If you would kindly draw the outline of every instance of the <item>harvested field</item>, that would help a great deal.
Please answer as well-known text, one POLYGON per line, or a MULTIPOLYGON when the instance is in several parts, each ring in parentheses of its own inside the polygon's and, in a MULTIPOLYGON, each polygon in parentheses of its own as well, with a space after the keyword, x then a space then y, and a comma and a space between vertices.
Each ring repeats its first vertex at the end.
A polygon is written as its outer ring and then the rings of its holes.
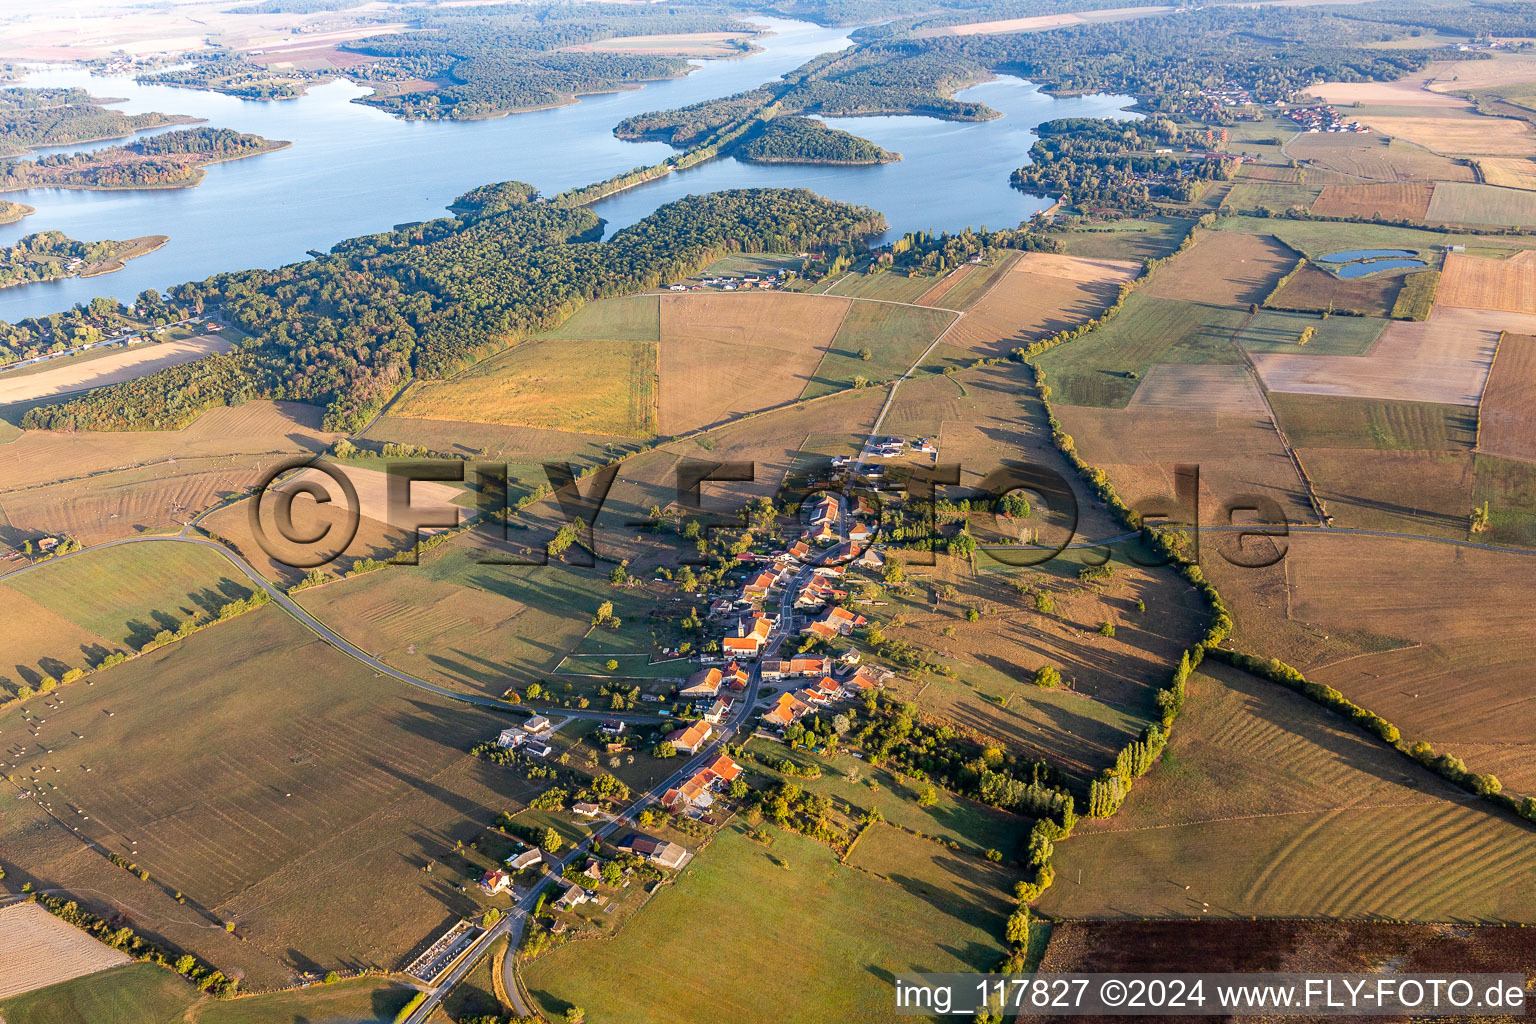
POLYGON ((1338 355, 1360 355, 1366 352, 1387 326, 1387 320, 1371 317, 1333 316, 1326 317, 1312 314, 1264 309, 1259 312, 1238 336, 1238 343, 1248 352, 1279 352, 1338 355), (1297 343, 1308 328, 1316 332, 1304 346, 1297 343))
POLYGON ((0 827, 7 836, 7 882, 68 891, 96 914, 125 911, 138 927, 206 957, 226 972, 245 972, 252 989, 286 983, 294 970, 366 965, 393 970, 427 934, 480 907, 459 892, 452 872, 423 873, 420 864, 450 856, 456 840, 475 840, 495 815, 532 792, 520 776, 465 756, 466 742, 502 728, 503 718, 385 680, 336 651, 277 609, 268 606, 96 676, 92 687, 65 688, 27 743, 19 709, 0 716, 9 745, 2 754, 9 770, 34 799, 0 804, 0 827), (82 838, 134 861, 151 873, 148 882, 110 864, 82 838), (237 937, 209 922, 236 921, 237 937), (185 893, 184 907, 167 894, 185 893))
POLYGON ((1536 336, 1506 333, 1501 339, 1479 410, 1478 450, 1501 456, 1536 462, 1536 336))
POLYGON ((1341 448, 1298 448, 1298 455, 1324 505, 1338 527, 1387 531, 1415 536, 1462 539, 1466 536, 1467 512, 1474 503, 1474 463, 1464 452, 1405 450, 1378 450, 1366 447, 1341 448))
POLYGON ((219 334, 136 346, 107 356, 62 366, 48 371, 12 376, 0 376, 0 405, 28 402, 101 387, 146 376, 163 368, 196 360, 217 352, 226 352, 236 346, 234 337, 219 334))
POLYGON ((1472 117, 1403 117, 1364 115, 1360 119, 1376 130, 1396 138, 1400 138, 1445 156, 1487 156, 1528 157, 1536 155, 1536 136, 1528 123, 1508 118, 1476 116, 1472 117))
POLYGON ((1283 147, 1286 155, 1314 166, 1367 180, 1386 181, 1474 181, 1475 176, 1471 168, 1422 147, 1397 139, 1389 139, 1374 133, 1302 133, 1291 140, 1283 147))
POLYGON ((1423 74, 1430 80, 1429 88, 1438 93, 1478 89, 1522 83, 1536 83, 1536 63, 1528 53, 1495 53, 1492 60, 1464 61, 1447 61, 1432 63, 1423 74))
POLYGON ((1232 187, 1222 204, 1235 210, 1256 210, 1265 208, 1281 211, 1294 207, 1311 207, 1324 188, 1319 185, 1305 185, 1293 183, 1258 181, 1238 181, 1232 187))
POLYGON ((1437 293, 1437 304, 1481 310, 1503 310, 1527 314, 1536 314, 1536 250, 1529 250, 1502 260, 1483 259, 1462 253, 1447 254, 1437 293))
POLYGON ((0 908, 0 1000, 104 970, 130 962, 128 956, 66 923, 36 903, 22 903, 0 908))
POLYGON ((928 346, 955 318, 955 314, 942 310, 923 309, 886 303, 854 302, 843 319, 826 353, 801 398, 809 398, 854 386, 856 378, 861 377, 867 382, 878 382, 898 377, 912 365, 928 346), (868 351, 869 359, 862 358, 861 353, 868 351))
POLYGON ((1471 104, 1463 98, 1428 91, 1422 77, 1410 77, 1390 82, 1327 82, 1308 86, 1304 91, 1325 103, 1341 106, 1360 104, 1370 106, 1426 107, 1468 111, 1472 110, 1471 104))
POLYGON ((1196 971, 1254 973, 1260 972, 1375 973, 1387 962, 1405 973, 1492 971, 1536 976, 1536 931, 1514 928, 1472 928, 1443 925, 1408 925, 1366 921, 1190 920, 1170 921, 1062 922, 1055 924, 1040 970, 1047 973, 1196 971))
POLYGON ((1147 373, 1128 406, 1127 410, 1148 408, 1195 410, 1256 416, 1264 416, 1266 409, 1264 400, 1248 370, 1241 365, 1208 365, 1155 364, 1147 373))
MULTIPOLYGON (((1259 353, 1252 357, 1263 380, 1270 391, 1477 406, 1479 402, 1501 330, 1516 314, 1469 310, 1437 309, 1425 323, 1392 322, 1367 354, 1356 357, 1259 353)), ((1529 317, 1529 327, 1536 327, 1536 317, 1529 317)))
POLYGON ((1402 285, 1402 274, 1378 273, 1359 278, 1344 279, 1310 264, 1300 270, 1269 303, 1271 307, 1283 310, 1328 311, 1350 311, 1365 317, 1387 317, 1393 309, 1396 297, 1402 285))
POLYGON ((1097 316, 1114 301, 1120 285, 1134 278, 1141 268, 1131 262, 1073 257, 1041 253, 1026 253, 1013 265, 951 331, 942 348, 967 361, 977 356, 1005 356, 1012 348, 1025 345, 1097 316))
POLYGON ((1245 305, 1262 301, 1272 289, 1275 282, 1295 265, 1296 255, 1273 237, 1237 232, 1216 231, 1203 233, 1196 244, 1158 272, 1141 290, 1150 297, 1188 300, 1223 306, 1245 305))
POLYGON ((1236 364, 1243 359, 1231 339, 1247 318, 1247 310, 1151 296, 1142 288, 1129 297, 1118 316, 1087 336, 1054 348, 1038 359, 1061 403, 1124 408, 1138 387, 1139 377, 1157 363, 1236 364))
POLYGON ((1474 443, 1476 427, 1475 411, 1464 405, 1396 401, 1272 392, 1270 403, 1292 444, 1302 448, 1361 448, 1412 451, 1469 451, 1474 443))
POLYGON ((1521 922, 1536 920, 1536 890, 1525 883, 1536 863, 1529 827, 1492 811, 1338 717, 1283 687, 1217 665, 1192 676, 1184 713, 1162 762, 1138 783, 1117 815, 1102 822, 1085 822, 1056 848, 1057 880, 1082 878, 1082 884, 1055 884, 1039 902, 1045 912, 1070 917, 1384 917, 1410 921, 1521 922))
POLYGON ((586 304, 560 326, 539 336, 543 339, 654 342, 659 341, 659 325, 658 296, 651 294, 607 298, 586 304))
POLYGON ((677 434, 727 422, 741 416, 795 400, 811 382, 851 303, 846 299, 790 294, 746 294, 663 295, 661 303, 660 387, 659 430, 665 434, 677 434))
POLYGON ((565 340, 525 343, 483 361, 447 380, 413 382, 391 410, 401 418, 454 419, 523 426, 572 433, 611 435, 647 439, 656 433, 657 344, 647 341, 565 340))
MULTIPOLYGON (((1224 524, 1223 505, 1243 495, 1262 494, 1275 499, 1290 522, 1311 522, 1315 519, 1301 482, 1266 415, 1206 414, 1192 416, 1178 410, 1113 410, 1058 406, 1058 414, 1085 459, 1104 470, 1124 500, 1134 507, 1162 511, 1175 520, 1188 521, 1191 510, 1174 507, 1177 465, 1197 465, 1200 474, 1202 522, 1224 524)), ((1220 535, 1211 535, 1205 542, 1220 543, 1220 535)))
POLYGON ((990 262, 975 266, 946 291, 943 298, 943 306, 950 309, 969 310, 992 289, 995 284, 1015 269, 1024 258, 1024 254, 1009 251, 999 256, 994 255, 990 262))
POLYGON ((1388 220, 1423 220, 1430 206, 1431 194, 1438 186, 1423 182, 1401 182, 1364 185, 1326 185, 1310 208, 1314 215, 1330 217, 1358 217, 1388 220))
POLYGON ((1426 216, 1430 222, 1484 225, 1503 227, 1526 227, 1536 222, 1536 195, 1529 191, 1485 185, 1452 182, 1438 184, 1426 216))
POLYGON ((1536 190, 1536 161, 1528 158, 1485 158, 1476 161, 1484 181, 1490 185, 1529 190, 1536 190))
POLYGON ((212 408, 182 430, 165 431, 78 432, 27 431, 0 449, 0 490, 11 491, 42 484, 56 484, 142 464, 243 454, 278 453, 294 454, 317 453, 327 448, 337 435, 320 430, 322 411, 318 407, 289 402, 252 401, 239 406, 212 408))
POLYGON ((943 278, 928 274, 916 274, 909 276, 899 272, 884 271, 876 273, 851 273, 838 280, 825 294, 831 295, 882 300, 896 302, 920 302, 925 294, 941 287, 950 277, 963 276, 965 268, 957 268, 953 273, 943 278))
POLYGON ((1067 254, 1080 257, 1116 260, 1140 260, 1167 256, 1175 250, 1189 230, 1190 221, 1177 218, 1142 219, 1136 218, 1078 228, 1059 237, 1058 241, 1067 254))

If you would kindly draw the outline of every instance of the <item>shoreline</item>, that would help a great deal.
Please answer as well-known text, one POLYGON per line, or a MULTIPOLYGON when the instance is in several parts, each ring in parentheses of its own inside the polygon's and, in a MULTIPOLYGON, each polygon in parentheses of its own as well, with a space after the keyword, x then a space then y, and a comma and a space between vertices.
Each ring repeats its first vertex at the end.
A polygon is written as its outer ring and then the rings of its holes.
POLYGON ((106 260, 96 263, 84 265, 78 272, 61 274, 47 278, 0 283, 0 290, 7 290, 68 280, 94 278, 122 271, 129 261, 153 253, 168 243, 169 235, 147 235, 128 239, 119 244, 127 247, 124 251, 106 260))
POLYGON ((17 192, 46 189, 61 189, 79 191, 127 192, 169 190, 198 187, 206 176, 206 168, 213 165, 261 156, 280 151, 294 145, 291 141, 269 140, 262 148, 245 153, 228 155, 201 161, 194 165, 196 173, 178 181, 155 184, 131 185, 106 185, 54 182, 39 182, 10 186, 0 186, 0 195, 17 192))

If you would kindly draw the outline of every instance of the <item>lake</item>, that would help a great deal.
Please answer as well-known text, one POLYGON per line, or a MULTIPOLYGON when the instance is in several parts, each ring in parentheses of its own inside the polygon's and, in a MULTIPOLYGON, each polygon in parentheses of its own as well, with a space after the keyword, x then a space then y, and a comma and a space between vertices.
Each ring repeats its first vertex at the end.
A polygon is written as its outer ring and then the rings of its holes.
MULTIPOLYGON (((349 237, 443 215, 450 200, 481 184, 512 179, 530 182, 547 195, 659 160, 676 151, 660 142, 625 142, 612 136, 612 127, 625 117, 743 91, 778 77, 816 55, 848 46, 848 30, 762 17, 775 34, 759 40, 763 50, 746 58, 705 62, 687 78, 654 83, 641 89, 589 97, 569 106, 483 121, 404 121, 352 101, 368 90, 343 79, 317 86, 297 100, 264 102, 91 75, 79 68, 45 68, 27 75, 24 85, 85 87, 97 96, 123 97, 123 112, 159 111, 203 117, 208 123, 294 143, 280 152, 209 167, 201 185, 188 189, 120 191, 31 190, 4 195, 37 208, 37 214, 0 229, 0 245, 32 232, 55 229, 81 241, 167 234, 168 245, 109 276, 32 285, 0 291, 0 319, 11 320, 53 312, 104 294, 127 300, 149 287, 161 288, 223 271, 288 264, 349 237)), ((633 223, 661 204, 692 192, 755 186, 803 186, 837 199, 867 204, 885 212, 893 232, 1013 226, 1050 202, 1009 188, 1009 173, 1025 161, 1034 126, 1047 119, 1072 116, 1120 116, 1135 100, 1124 96, 1093 96, 1056 100, 1019 79, 1003 78, 964 90, 963 97, 982 99, 1006 115, 990 122, 958 123, 920 117, 884 117, 828 120, 905 156, 901 162, 868 167, 805 167, 718 160, 611 197, 593 207, 614 229, 633 223)), ((71 152, 123 144, 114 140, 50 150, 71 152)))

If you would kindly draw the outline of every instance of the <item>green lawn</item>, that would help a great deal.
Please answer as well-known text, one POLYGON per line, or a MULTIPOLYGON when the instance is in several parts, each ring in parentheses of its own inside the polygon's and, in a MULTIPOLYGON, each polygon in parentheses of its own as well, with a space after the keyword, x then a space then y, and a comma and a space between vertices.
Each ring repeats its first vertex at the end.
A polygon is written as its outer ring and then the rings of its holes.
POLYGON ((545 829, 552 828, 564 838, 569 845, 573 845, 590 835, 591 827, 586 819, 577 819, 571 811, 557 812, 528 808, 517 813, 514 817, 515 824, 535 829, 542 833, 545 829))
POLYGON ((497 940, 488 953, 481 958, 472 971, 461 980, 443 1000, 442 1007, 448 1018, 456 1022, 469 1018, 487 1016, 499 1017, 508 1010, 497 997, 493 972, 506 948, 507 940, 503 938, 497 940))
POLYGON ((558 327, 538 337, 546 339, 659 342, 659 299, 654 293, 603 299, 583 305, 573 316, 558 327))
POLYGON ((181 621, 216 610, 226 602, 252 594, 247 581, 217 550, 188 544, 160 543, 121 546, 78 554, 13 579, 0 588, 13 590, 109 641, 140 647, 162 630, 175 628, 181 621))
POLYGON ((679 1021, 730 1021, 734 1024, 814 1024, 891 1021, 891 974, 920 971, 990 971, 1002 953, 998 899, 955 876, 950 886, 897 884, 837 861, 829 847, 774 828, 771 848, 750 840, 740 826, 729 826, 685 869, 676 885, 664 889, 610 942, 566 945, 525 968, 524 980, 545 1013, 556 1019, 572 1004, 585 1008, 589 1024, 674 1024, 679 1021))
POLYGON ((1154 363, 1236 363, 1242 359, 1230 338, 1248 314, 1244 310, 1132 293, 1116 318, 1086 337, 1058 346, 1038 358, 1049 383, 1055 390, 1057 401, 1075 405, 1122 408, 1129 402, 1140 380, 1154 363))
POLYGON ((1267 208, 1282 211, 1294 206, 1309 207, 1321 192, 1323 186, 1281 182, 1239 181, 1231 188, 1223 204, 1236 210, 1246 211, 1267 208))
POLYGON ((1387 225, 1235 216, 1221 219, 1216 226, 1221 229, 1272 235, 1312 259, 1338 251, 1372 248, 1399 248, 1431 252, 1447 244, 1465 245, 1469 253, 1502 255, 1519 246, 1477 236, 1431 229, 1404 228, 1387 225))
POLYGON ((1387 326, 1387 320, 1371 317, 1335 316, 1325 318, 1315 314, 1262 310, 1239 335, 1239 342, 1249 353, 1277 352, 1298 354, 1356 356, 1364 354, 1387 326), (1297 345, 1298 339, 1307 328, 1314 328, 1317 333, 1305 346, 1297 345))
POLYGON ((811 398, 852 387, 856 376, 875 383, 898 377, 910 367, 934 338, 941 334, 955 315, 944 311, 870 302, 855 302, 848 311, 838 331, 801 398, 811 398), (870 359, 866 361, 859 355, 864 348, 870 352, 870 359))
POLYGON ((994 255, 986 265, 972 269, 940 299, 933 304, 951 309, 965 310, 981 298, 992 285, 1018 261, 1022 254, 1014 252, 1006 252, 1000 255, 994 255))
POLYGON ((193 1024, 341 1024, 368 1024, 393 1021, 395 1015, 416 991, 407 985, 370 978, 361 978, 290 992, 284 992, 232 1000, 208 1000, 195 1007, 190 1019, 193 1024))

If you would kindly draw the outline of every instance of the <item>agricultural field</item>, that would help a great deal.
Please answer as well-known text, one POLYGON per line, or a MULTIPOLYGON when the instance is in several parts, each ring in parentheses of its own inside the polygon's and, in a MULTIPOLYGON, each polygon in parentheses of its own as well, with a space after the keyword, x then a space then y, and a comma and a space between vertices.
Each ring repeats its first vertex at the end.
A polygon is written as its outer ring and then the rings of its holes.
POLYGON ((1020 255, 1006 252, 993 255, 988 262, 959 268, 923 295, 918 301, 922 304, 960 310, 968 310, 1001 279, 1015 269, 1029 254, 1020 255))
POLYGON ((373 979, 347 980, 307 989, 223 1000, 204 996, 168 969, 146 963, 134 963, 1 1002, 0 1011, 11 1024, 97 1024, 102 1021, 132 1021, 138 1024, 289 1024, 321 1020, 328 1024, 374 1024, 392 1019, 414 991, 404 984, 373 979))
POLYGON ((767 293, 663 295, 661 309, 659 431, 670 436, 729 422, 746 414, 794 401, 811 383, 852 303, 848 299, 767 293))
POLYGON ((1343 279, 1310 263, 1299 270, 1270 300, 1268 305, 1279 310, 1324 312, 1352 314, 1365 318, 1381 318, 1391 314, 1403 283, 1403 276, 1384 271, 1353 279, 1343 279))
POLYGON ((1536 336, 1506 333, 1500 341, 1497 355, 1493 363, 1478 414, 1477 450, 1496 455, 1536 462, 1536 362, 1536 336))
POLYGON ((956 874, 928 882, 894 882, 838 861, 830 848, 796 834, 772 829, 772 846, 756 844, 740 826, 727 826, 684 872, 680 884, 665 888, 611 942, 564 945, 523 968, 524 980, 544 1013, 558 1017, 570 1004, 582 1005, 591 1024, 729 1019, 749 1024, 809 1024, 833 1018, 855 1023, 888 1019, 889 973, 913 970, 985 971, 994 966, 1000 952, 1003 893, 978 888, 956 874), (756 980, 763 976, 763 936, 773 936, 774 998, 766 1001, 756 980), (693 973, 678 970, 702 949, 709 950, 710 970, 693 973), (632 994, 643 991, 648 998, 638 1003, 632 994))
POLYGON ((649 341, 562 340, 525 343, 481 362, 445 381, 415 381, 391 410, 395 417, 477 421, 522 426, 571 433, 610 435, 646 439, 656 434, 657 376, 657 344, 649 341))
POLYGON ((1119 813, 1107 821, 1081 823, 1076 834, 1056 847, 1057 882, 1039 902, 1044 911, 1069 918, 1383 917, 1410 921, 1495 923, 1536 919, 1536 892, 1523 882, 1536 865, 1528 828, 1483 806, 1338 717, 1280 686, 1216 665, 1191 677, 1183 715, 1160 765, 1136 785, 1119 813))
POLYGON ((585 304, 558 327, 539 336, 542 340, 657 342, 660 338, 658 297, 652 294, 608 298, 585 304))
POLYGON ((1173 218, 1141 219, 1131 218, 1088 227, 1080 227, 1056 237, 1065 254, 1088 259, 1137 260, 1165 257, 1176 249, 1190 228, 1190 220, 1173 218))
POLYGON ((1223 207, 1244 211, 1268 209, 1276 211, 1283 211, 1296 207, 1311 208, 1325 186, 1283 182, 1238 180, 1231 188, 1222 203, 1223 207))
POLYGON ((1447 254, 1436 298, 1439 305, 1485 310, 1501 310, 1526 314, 1536 314, 1536 251, 1528 250, 1502 260, 1484 259, 1462 253, 1447 254))
POLYGON ((1475 464, 1463 451, 1383 450, 1358 447, 1297 449, 1297 454, 1335 526, 1459 540, 1466 537, 1468 512, 1472 506, 1475 481, 1475 464))
MULTIPOLYGON (((1536 197, 1528 189, 1536 186, 1531 184, 1515 188, 1495 187, 1504 183, 1478 184, 1452 182, 1435 185, 1433 198, 1423 217, 1433 223, 1473 224, 1500 227, 1524 227, 1536 222, 1536 197)), ((1529 170, 1536 167, 1536 163, 1526 160, 1526 166, 1531 182, 1536 183, 1536 176, 1529 170)))
POLYGON ((1420 107, 1471 112, 1472 104, 1459 97, 1429 91, 1423 76, 1409 76, 1397 81, 1383 82, 1326 82, 1307 86, 1306 93, 1325 103, 1340 106, 1352 106, 1358 104, 1367 106, 1420 107))
POLYGON ((1357 181, 1475 181, 1473 169, 1423 146, 1397 138, 1388 138, 1377 132, 1363 133, 1301 133, 1286 143, 1283 154, 1314 168, 1344 174, 1357 181))
POLYGON ((1431 195, 1440 186, 1422 182, 1400 182, 1364 185, 1326 185, 1311 206, 1311 212, 1318 216, 1347 218, 1352 217, 1372 218, 1386 220, 1423 220, 1431 206, 1431 195))
POLYGON ((1155 274, 1141 290, 1149 297, 1200 302, 1221 306, 1246 305, 1263 300, 1273 288, 1275 282, 1294 267, 1297 258, 1292 251, 1272 238, 1257 234, 1219 231, 1201 233, 1197 243, 1155 274))
MULTIPOLYGON (((601 602, 613 601, 616 615, 627 624, 619 635, 629 652, 647 653, 671 632, 654 637, 646 621, 657 599, 646 591, 611 588, 606 573, 568 565, 530 566, 479 564, 490 552, 480 548, 475 534, 423 555, 418 566, 397 566, 300 593, 297 598, 306 609, 350 641, 399 668, 443 685, 489 696, 499 696, 509 687, 547 679, 565 658, 578 648, 591 629, 591 619, 601 602)), ((602 655, 618 653, 609 642, 602 655)))
POLYGON ((1529 124, 1514 119, 1477 116, 1381 116, 1366 114, 1360 118, 1374 129, 1391 137, 1404 140, 1445 156, 1531 157, 1536 154, 1536 135, 1529 124))
POLYGON ((92 360, 66 361, 46 371, 12 375, 0 375, 0 406, 34 401, 97 388, 142 377, 161 369, 202 358, 211 354, 229 351, 239 342, 234 334, 227 332, 141 345, 92 360))
POLYGON ((250 583, 223 555, 209 547, 167 542, 82 552, 0 582, 0 597, 15 615, 0 648, 0 684, 12 691, 24 684, 35 688, 44 674, 58 679, 71 668, 89 668, 111 653, 136 651, 164 630, 174 630, 184 621, 207 621, 222 605, 252 594, 250 583))
POLYGON ((968 268, 962 267, 946 275, 913 274, 884 270, 872 273, 849 273, 837 280, 824 294, 847 297, 871 299, 893 302, 917 303, 931 293, 942 292, 966 273, 968 268))
POLYGON ((1211 305, 1202 302, 1153 297, 1144 288, 1130 295, 1118 316, 1086 337, 1054 348, 1037 359, 1061 404, 1123 408, 1130 401, 1142 377, 1157 363, 1212 364, 1237 364, 1243 359, 1231 339, 1247 318, 1247 310, 1211 305))
POLYGON ((1536 975, 1536 938, 1529 929, 1400 924, 1364 921, 1204 920, 1063 922, 1055 923, 1041 968, 1045 972, 1155 972, 1159 971, 1373 973, 1389 962, 1404 972, 1418 974, 1438 971, 1503 971, 1536 975))
POLYGON ((1164 363, 1153 365, 1138 388, 1126 409, 1168 409, 1197 410, 1263 417, 1266 412, 1265 400, 1249 371, 1241 365, 1185 365, 1164 363))
POLYGON ((1264 309, 1259 312, 1237 336, 1238 345, 1250 353, 1277 352, 1357 356, 1365 354, 1377 340, 1388 325, 1386 320, 1374 317, 1332 316, 1264 309), (1303 346, 1299 340, 1309 328, 1315 333, 1303 346))
POLYGON ((812 379, 800 397, 807 399, 854 386, 857 377, 869 382, 880 382, 902 376, 955 318, 955 314, 942 310, 932 310, 881 303, 855 301, 849 308, 812 379))
POLYGON ((1303 448, 1360 448, 1414 451, 1470 451, 1475 441, 1476 417, 1472 408, 1460 405, 1294 394, 1275 392, 1268 397, 1282 428, 1294 444, 1303 448))
POLYGON ((1140 271, 1139 265, 1127 261, 1091 259, 1046 253, 1025 253, 997 282, 952 330, 935 354, 953 361, 1006 356, 1012 348, 1026 345, 1097 315, 1114 302, 1120 285, 1134 278, 1140 271))
POLYGON ((129 962, 128 956, 56 917, 38 904, 28 902, 0 908, 0 1000, 106 970, 129 962))
MULTIPOLYGON (((1487 311, 1439 308, 1424 323, 1393 321, 1365 356, 1355 357, 1261 352, 1251 357, 1269 391, 1473 406, 1478 405, 1502 327, 1518 323, 1522 315, 1487 311)), ((1524 317, 1536 329, 1536 317, 1524 317)))
POLYGON ((1529 190, 1536 190, 1536 161, 1529 158, 1486 158, 1476 161, 1483 181, 1490 185, 1502 187, 1529 190))
POLYGON ((361 966, 395 969, 424 937, 478 906, 458 891, 452 871, 423 872, 422 866, 451 854, 456 840, 471 841, 500 811, 516 809, 532 788, 517 775, 466 756, 467 745, 500 729, 505 719, 381 678, 325 644, 274 606, 206 630, 59 692, 46 710, 33 700, 0 716, 8 772, 34 799, 0 804, 0 829, 7 835, 6 884, 65 889, 97 914, 125 913, 147 933, 203 956, 256 991, 286 986, 295 971, 361 966), (104 860, 109 850, 148 871, 147 882, 104 860), (386 897, 392 913, 375 913, 386 897))

